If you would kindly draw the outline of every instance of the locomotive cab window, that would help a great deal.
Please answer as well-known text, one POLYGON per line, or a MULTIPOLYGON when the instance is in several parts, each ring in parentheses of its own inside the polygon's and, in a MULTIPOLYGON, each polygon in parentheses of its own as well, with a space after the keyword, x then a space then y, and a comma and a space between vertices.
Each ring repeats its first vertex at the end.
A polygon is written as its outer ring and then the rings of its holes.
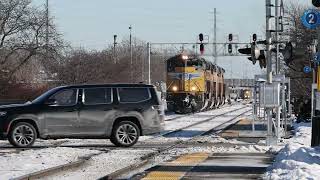
POLYGON ((176 67, 183 67, 185 66, 184 62, 176 58, 171 58, 173 59, 169 59, 167 62, 167 71, 170 72, 174 72, 176 67))

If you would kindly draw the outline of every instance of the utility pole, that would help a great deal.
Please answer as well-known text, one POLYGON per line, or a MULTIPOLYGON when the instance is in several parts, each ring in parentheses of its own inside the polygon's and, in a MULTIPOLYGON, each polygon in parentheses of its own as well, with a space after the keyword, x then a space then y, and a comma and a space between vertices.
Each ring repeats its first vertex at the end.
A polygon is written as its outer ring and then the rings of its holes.
MULTIPOLYGON (((267 82, 268 84, 272 84, 272 54, 271 49, 272 37, 270 25, 270 20, 272 17, 271 4, 271 0, 266 0, 266 52, 267 70, 267 82)), ((273 133, 272 126, 273 128, 272 112, 272 108, 266 108, 267 118, 267 137, 266 141, 267 145, 272 145, 273 143, 273 133)))
POLYGON ((280 31, 279 25, 280 15, 279 8, 280 10, 280 5, 279 0, 275 0, 275 32, 276 30, 275 34, 276 48, 276 74, 280 74, 280 65, 279 52, 280 48, 279 39, 279 29, 280 31))
POLYGON ((116 43, 117 45, 116 39, 117 41, 117 35, 114 35, 114 41, 113 46, 114 44, 113 48, 113 52, 114 64, 118 63, 117 62, 116 48, 116 43))
MULTIPOLYGON (((314 115, 312 118, 312 131, 311 146, 314 147, 319 146, 320 144, 320 129, 319 131, 320 123, 320 111, 318 106, 316 105, 320 102, 317 102, 320 95, 319 88, 320 80, 319 76, 320 78, 319 72, 320 74, 320 66, 316 64, 315 69, 315 73, 316 77, 314 78, 316 81, 317 86, 317 90, 312 89, 314 95, 313 95, 315 100, 314 105, 314 110, 312 114, 314 115)), ((318 40, 317 43, 317 48, 319 51, 320 47, 320 29, 318 26, 317 31, 318 40)))
POLYGON ((148 53, 148 84, 151 84, 151 43, 147 43, 148 53))
POLYGON ((129 28, 130 34, 130 41, 129 39, 130 43, 130 79, 132 83, 133 81, 133 59, 132 61, 133 56, 132 43, 132 27, 130 24, 129 28))
MULTIPOLYGON (((275 0, 275 32, 276 50, 276 54, 275 58, 276 62, 276 75, 279 75, 280 73, 280 65, 279 52, 280 48, 279 39, 279 33, 280 29, 279 25, 280 15, 280 5, 279 0, 275 0)), ((278 138, 280 138, 281 122, 281 106, 280 106, 276 108, 276 126, 277 126, 276 130, 276 134, 278 138)), ((282 88, 284 88, 283 86, 282 88)))
POLYGON ((213 43, 214 47, 214 64, 217 64, 217 43, 216 45, 217 41, 217 16, 216 18, 217 12, 215 7, 214 10, 214 45, 213 43))
POLYGON ((46 53, 45 57, 46 55, 46 60, 48 60, 49 54, 49 0, 46 0, 46 37, 45 35, 46 41, 46 53))

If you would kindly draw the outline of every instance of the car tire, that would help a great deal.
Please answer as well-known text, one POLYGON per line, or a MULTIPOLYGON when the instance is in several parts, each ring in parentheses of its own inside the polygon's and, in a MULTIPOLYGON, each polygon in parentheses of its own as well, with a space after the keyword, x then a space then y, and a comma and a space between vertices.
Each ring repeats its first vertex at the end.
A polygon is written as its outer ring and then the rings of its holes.
POLYGON ((25 122, 20 122, 16 124, 10 129, 8 136, 8 139, 11 145, 21 148, 29 147, 33 145, 37 137, 37 132, 35 128, 32 124, 25 122))
POLYGON ((130 121, 123 121, 119 123, 118 123, 114 126, 110 140, 111 142, 117 146, 122 147, 129 147, 134 145, 138 140, 140 135, 140 131, 138 125, 130 121))

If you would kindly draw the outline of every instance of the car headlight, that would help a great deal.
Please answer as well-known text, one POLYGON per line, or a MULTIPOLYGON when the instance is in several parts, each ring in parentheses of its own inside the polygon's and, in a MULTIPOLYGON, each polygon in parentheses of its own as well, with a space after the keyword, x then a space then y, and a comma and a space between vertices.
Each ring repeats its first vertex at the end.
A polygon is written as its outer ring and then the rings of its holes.
POLYGON ((0 111, 0 117, 5 116, 6 116, 7 112, 3 111, 0 111))

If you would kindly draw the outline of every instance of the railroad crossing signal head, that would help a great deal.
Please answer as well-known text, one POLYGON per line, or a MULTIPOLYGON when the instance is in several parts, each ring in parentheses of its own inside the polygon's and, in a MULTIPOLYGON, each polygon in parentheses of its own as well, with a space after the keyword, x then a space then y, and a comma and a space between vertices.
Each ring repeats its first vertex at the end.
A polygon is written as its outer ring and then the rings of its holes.
POLYGON ((294 60, 293 57, 293 46, 291 42, 287 42, 289 43, 286 43, 286 47, 285 48, 282 52, 284 59, 285 63, 288 65, 294 60))
POLYGON ((312 4, 316 7, 320 7, 320 0, 312 0, 312 4))
POLYGON ((258 49, 255 43, 251 43, 252 47, 243 48, 238 50, 240 52, 238 53, 249 55, 248 59, 255 65, 257 60, 258 62, 259 60, 259 64, 261 68, 261 69, 266 68, 266 64, 267 64, 264 50, 260 50, 259 47, 258 49))

